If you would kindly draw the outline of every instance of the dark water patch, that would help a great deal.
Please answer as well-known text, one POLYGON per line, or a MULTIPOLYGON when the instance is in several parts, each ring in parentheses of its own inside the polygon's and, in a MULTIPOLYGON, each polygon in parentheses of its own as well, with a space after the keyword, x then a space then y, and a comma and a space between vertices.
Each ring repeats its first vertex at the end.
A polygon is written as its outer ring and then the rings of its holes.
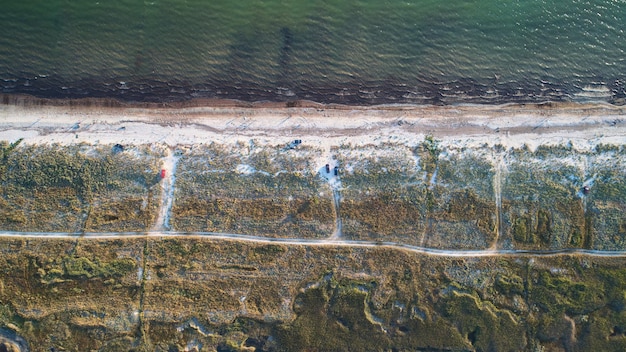
POLYGON ((15 331, 5 328, 0 328, 0 351, 21 352, 29 352, 29 347, 27 341, 16 333, 15 331))
POLYGON ((280 31, 282 42, 281 49, 280 47, 279 64, 282 71, 286 70, 289 63, 292 48, 293 40, 293 34, 288 27, 283 27, 280 31))

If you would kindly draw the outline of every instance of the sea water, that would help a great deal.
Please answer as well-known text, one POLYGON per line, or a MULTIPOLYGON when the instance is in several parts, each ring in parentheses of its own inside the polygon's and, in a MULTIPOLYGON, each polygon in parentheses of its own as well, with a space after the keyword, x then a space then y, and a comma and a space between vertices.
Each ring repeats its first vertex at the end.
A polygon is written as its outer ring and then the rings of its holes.
POLYGON ((623 103, 626 87, 626 0, 402 0, 150 0, 146 1, 48 0, 12 1, 4 0, 0 12, 0 85, 3 93, 26 93, 47 97, 108 97, 137 101, 174 101, 198 97, 280 101, 307 100, 351 104, 414 103, 419 104, 484 103, 595 100, 623 103))

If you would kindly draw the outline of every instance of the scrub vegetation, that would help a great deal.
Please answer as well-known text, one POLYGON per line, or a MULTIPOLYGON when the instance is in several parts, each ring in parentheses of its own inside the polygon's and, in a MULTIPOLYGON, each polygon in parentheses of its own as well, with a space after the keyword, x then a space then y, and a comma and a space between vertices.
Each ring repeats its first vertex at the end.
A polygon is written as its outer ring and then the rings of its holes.
POLYGON ((623 248, 626 243, 621 238, 624 233, 625 213, 625 200, 626 175, 624 171, 626 159, 620 148, 597 148, 593 151, 578 151, 568 147, 555 146, 551 147, 539 147, 534 153, 527 150, 512 150, 507 153, 507 170, 502 188, 504 230, 513 248, 568 248, 616 249, 623 248))
POLYGON ((24 146, 3 148, 3 164, 0 170, 0 226, 3 230, 26 231, 78 232, 89 231, 133 231, 142 230, 155 218, 156 212, 155 198, 160 190, 157 184, 158 161, 155 151, 139 147, 129 151, 115 152, 112 146, 94 146, 82 144, 70 146, 24 146))
MULTIPOLYGON (((349 239, 391 241, 436 248, 465 249, 503 248, 532 249, 582 248, 611 249, 626 248, 626 174, 626 153, 621 146, 602 146, 590 151, 579 151, 569 146, 540 146, 534 152, 524 148, 506 150, 503 146, 463 148, 442 145, 435 137, 427 136, 413 146, 390 143, 363 146, 343 145, 330 149, 339 169, 339 209, 333 203, 333 189, 316 168, 323 151, 306 145, 291 149, 281 146, 260 146, 254 141, 232 145, 211 144, 179 148, 180 159, 175 177, 171 222, 173 230, 237 233, 272 237, 315 238, 329 237, 334 233, 337 215, 342 219, 342 237, 349 239)), ((0 229, 14 231, 90 232, 109 231, 147 231, 153 228, 162 194, 159 170, 164 149, 157 146, 124 148, 81 144, 69 146, 24 146, 18 142, 2 144, 0 176, 0 229)))
MULTIPOLYGON (((2 238, 0 248, 0 337, 17 341, 16 335, 28 342, 30 350, 169 351, 200 350, 237 351, 417 350, 496 351, 626 350, 626 259, 579 255, 476 257, 461 258, 430 256, 387 247, 384 240, 438 248, 487 249, 497 241, 498 248, 529 249, 585 248, 610 250, 626 248, 626 187, 624 147, 604 147, 582 152, 569 147, 541 147, 536 150, 487 147, 455 149, 429 137, 412 147, 396 144, 361 146, 343 145, 330 150, 339 167, 340 214, 335 214, 332 189, 312 163, 324 156, 320 150, 302 145, 295 149, 247 144, 182 147, 176 175, 172 224, 175 230, 228 232, 275 237, 321 238, 333 233, 336 215, 342 217, 342 238, 382 241, 375 248, 272 244, 208 238, 140 236, 104 240, 76 236, 65 239, 2 238)), ((163 150, 155 147, 118 148, 86 145, 37 147, 6 143, 0 144, 0 225, 3 231, 143 231, 152 228, 161 191, 158 175, 163 150)))
POLYGON ((201 231, 238 233, 276 237, 300 237, 305 238, 324 237, 333 231, 335 217, 331 188, 313 171, 312 158, 321 151, 301 146, 294 150, 281 147, 260 147, 249 145, 227 146, 212 144, 197 147, 183 155, 178 165, 175 199, 173 210, 174 229, 184 231, 201 231))
POLYGON ((383 148, 374 146, 362 148, 357 154, 353 148, 337 149, 338 161, 347 171, 341 175, 342 193, 341 213, 344 233, 348 238, 399 242, 441 248, 487 248, 495 237, 495 204, 492 181, 494 174, 493 166, 484 154, 490 150, 450 150, 442 147, 434 137, 428 136, 423 141, 412 149, 402 145, 387 145, 383 148), (395 152, 386 154, 379 149, 395 152))

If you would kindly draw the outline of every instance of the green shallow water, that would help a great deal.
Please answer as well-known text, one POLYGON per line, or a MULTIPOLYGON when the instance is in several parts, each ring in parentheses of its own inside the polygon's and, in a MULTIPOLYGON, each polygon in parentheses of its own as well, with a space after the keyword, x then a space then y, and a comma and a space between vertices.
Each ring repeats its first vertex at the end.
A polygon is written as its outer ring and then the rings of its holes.
POLYGON ((51 97, 102 96, 134 100, 180 100, 195 97, 236 98, 246 100, 282 100, 309 99, 324 102, 366 103, 436 103, 571 100, 601 100, 617 102, 625 98, 626 46, 623 23, 626 18, 626 1, 575 1, 533 0, 529 1, 455 0, 380 1, 376 0, 350 1, 337 0, 317 1, 180 1, 49 1, 35 0, 27 2, 5 1, 0 17, 3 29, 0 35, 0 75, 3 92, 12 93, 22 92, 51 97))

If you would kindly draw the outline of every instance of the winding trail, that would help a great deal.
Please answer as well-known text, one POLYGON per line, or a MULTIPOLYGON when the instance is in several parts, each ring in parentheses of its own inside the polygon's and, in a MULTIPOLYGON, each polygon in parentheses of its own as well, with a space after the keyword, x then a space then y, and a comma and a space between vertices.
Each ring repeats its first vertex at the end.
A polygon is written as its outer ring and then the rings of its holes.
POLYGON ((312 239, 275 238, 229 233, 200 232, 155 231, 145 232, 108 232, 74 233, 36 232, 20 232, 0 231, 0 238, 37 238, 60 239, 127 239, 133 238, 137 239, 162 238, 202 238, 216 240, 249 242, 256 243, 274 243, 297 246, 336 247, 369 248, 382 248, 400 250, 415 253, 441 257, 463 257, 468 258, 505 256, 514 257, 525 257, 529 256, 542 257, 549 257, 569 255, 577 255, 593 257, 603 257, 626 258, 626 250, 603 250, 581 249, 577 248, 546 250, 502 249, 495 249, 459 250, 430 248, 394 242, 351 240, 312 239))

